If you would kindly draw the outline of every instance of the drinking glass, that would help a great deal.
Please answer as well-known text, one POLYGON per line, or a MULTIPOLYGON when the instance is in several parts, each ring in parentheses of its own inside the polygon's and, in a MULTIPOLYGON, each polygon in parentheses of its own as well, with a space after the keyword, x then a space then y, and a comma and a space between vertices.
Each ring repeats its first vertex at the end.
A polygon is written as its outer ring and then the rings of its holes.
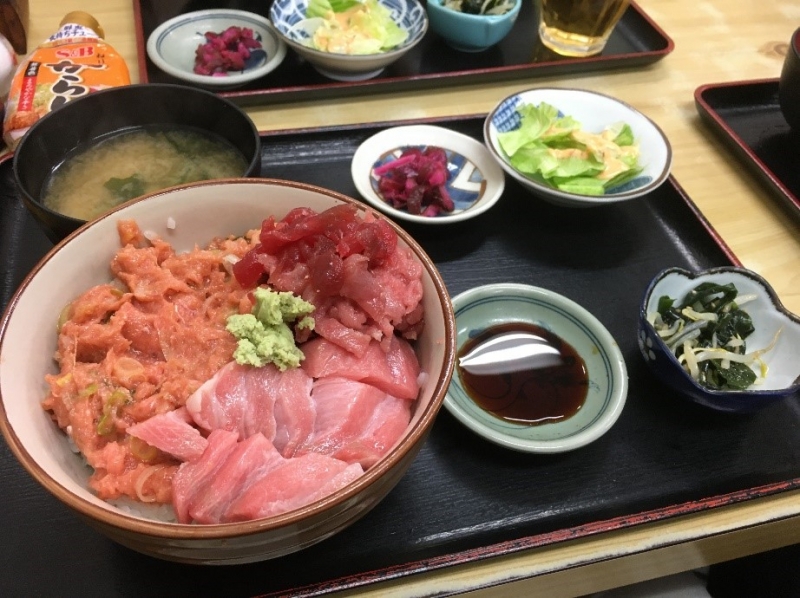
POLYGON ((539 34, 542 42, 545 46, 562 55, 581 57, 590 56, 601 52, 614 28, 630 4, 630 0, 537 0, 539 12, 539 34))

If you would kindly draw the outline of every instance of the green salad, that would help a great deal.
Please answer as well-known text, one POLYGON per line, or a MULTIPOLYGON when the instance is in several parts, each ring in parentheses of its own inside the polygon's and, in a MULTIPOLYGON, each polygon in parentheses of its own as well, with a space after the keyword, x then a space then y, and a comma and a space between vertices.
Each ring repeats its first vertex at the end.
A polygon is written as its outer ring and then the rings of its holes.
POLYGON ((395 23, 388 8, 382 5, 376 0, 310 0, 305 16, 310 19, 319 19, 320 23, 312 35, 310 42, 311 47, 326 52, 357 55, 381 53, 401 45, 408 37, 408 32, 395 23))
POLYGON ((641 173, 642 169, 639 164, 639 149, 630 126, 624 123, 615 124, 598 133, 584 131, 579 122, 570 116, 561 116, 554 106, 543 102, 537 105, 523 103, 516 108, 521 120, 520 127, 515 130, 498 133, 498 142, 514 168, 528 177, 562 191, 586 195, 600 196, 612 189, 633 179, 641 173))

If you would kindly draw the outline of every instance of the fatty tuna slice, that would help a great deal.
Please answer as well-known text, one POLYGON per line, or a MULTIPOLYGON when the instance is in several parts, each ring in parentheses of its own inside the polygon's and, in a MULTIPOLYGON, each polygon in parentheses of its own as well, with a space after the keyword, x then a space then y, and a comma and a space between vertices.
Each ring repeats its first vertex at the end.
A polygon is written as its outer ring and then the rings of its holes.
MULTIPOLYGON (((281 413, 291 420, 304 417, 290 414, 291 405, 298 404, 300 409, 308 403, 312 380, 300 367, 282 372, 270 364, 258 368, 230 362, 224 366, 210 379, 203 384, 186 402, 186 407, 196 423, 206 430, 223 429, 236 432, 240 440, 260 432, 271 442, 275 440, 277 427, 275 416, 275 404, 279 397, 282 404, 281 413)), ((284 431, 282 440, 287 445, 298 440, 294 437, 302 432, 290 433, 284 431)))
POLYGON ((322 338, 316 338, 301 346, 305 357, 301 367, 313 378, 342 377, 372 385, 393 396, 404 399, 416 399, 419 389, 418 381, 419 365, 413 349, 406 340, 393 336, 388 344, 388 351, 384 351, 382 344, 373 339, 363 356, 359 357, 322 338))
POLYGON ((207 440, 203 437, 198 429, 189 423, 190 419, 184 407, 164 414, 158 414, 128 428, 127 433, 164 452, 169 454, 182 461, 191 461, 200 457, 203 453, 207 445, 207 440))
POLYGON ((305 443, 298 450, 298 455, 312 452, 334 456, 344 446, 356 438, 360 437, 371 421, 376 410, 386 396, 385 392, 373 386, 341 377, 328 377, 315 380, 311 395, 316 407, 316 419, 313 432, 305 443))
POLYGON ((223 463, 210 481, 197 491, 191 499, 188 511, 192 520, 197 523, 220 523, 225 512, 233 500, 243 493, 250 484, 264 476, 273 468, 281 466, 285 461, 273 445, 261 434, 257 433, 240 442, 231 450, 223 463))
POLYGON ((412 401, 394 397, 373 386, 341 377, 329 377, 316 380, 311 394, 316 406, 317 417, 313 433, 307 442, 299 449, 297 454, 315 452, 328 455, 350 463, 359 463, 365 470, 371 466, 391 448, 404 433, 410 421, 412 401))
POLYGON ((195 461, 181 463, 173 478, 173 506, 179 523, 191 523, 189 512, 192 501, 197 493, 206 487, 213 479, 237 444, 238 436, 236 432, 219 429, 212 431, 208 438, 208 445, 200 458, 195 461))
POLYGON ((359 463, 365 470, 373 465, 394 446, 407 430, 411 416, 411 401, 386 395, 380 404, 376 407, 370 420, 360 434, 344 443, 332 456, 350 463, 359 463))
POLYGON ((230 505, 223 518, 224 522, 235 522, 279 515, 304 506, 321 498, 323 494, 328 495, 342 488, 364 472, 359 465, 352 466, 339 460, 320 454, 311 453, 288 459, 252 484, 230 505))
POLYGON ((289 381, 285 386, 292 388, 293 392, 280 392, 275 400, 274 409, 274 415, 276 426, 275 436, 273 443, 282 456, 289 458, 293 456, 297 450, 309 437, 313 433, 316 417, 316 408, 311 396, 313 381, 302 369, 288 370, 283 374, 292 378, 295 382, 289 381))

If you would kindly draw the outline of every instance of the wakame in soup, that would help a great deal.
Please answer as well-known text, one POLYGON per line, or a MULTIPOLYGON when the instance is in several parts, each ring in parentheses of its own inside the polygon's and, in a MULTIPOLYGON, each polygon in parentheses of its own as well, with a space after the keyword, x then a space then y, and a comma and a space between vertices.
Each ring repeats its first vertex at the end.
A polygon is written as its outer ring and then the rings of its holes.
POLYGON ((111 136, 66 159, 48 178, 44 185, 43 202, 49 209, 81 220, 90 220, 133 198, 174 185, 204 180, 243 176, 247 168, 247 163, 243 155, 225 139, 188 127, 169 127, 158 126, 133 129, 111 136))

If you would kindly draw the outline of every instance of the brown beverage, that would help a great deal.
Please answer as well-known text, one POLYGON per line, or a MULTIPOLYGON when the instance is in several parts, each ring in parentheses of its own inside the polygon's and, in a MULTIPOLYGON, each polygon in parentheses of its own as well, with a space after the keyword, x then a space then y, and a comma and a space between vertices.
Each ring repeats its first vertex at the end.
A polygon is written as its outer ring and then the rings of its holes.
POLYGON ((570 56, 588 56, 602 52, 610 34, 629 5, 631 0, 539 0, 540 4, 539 32, 542 43, 559 54, 570 56))

